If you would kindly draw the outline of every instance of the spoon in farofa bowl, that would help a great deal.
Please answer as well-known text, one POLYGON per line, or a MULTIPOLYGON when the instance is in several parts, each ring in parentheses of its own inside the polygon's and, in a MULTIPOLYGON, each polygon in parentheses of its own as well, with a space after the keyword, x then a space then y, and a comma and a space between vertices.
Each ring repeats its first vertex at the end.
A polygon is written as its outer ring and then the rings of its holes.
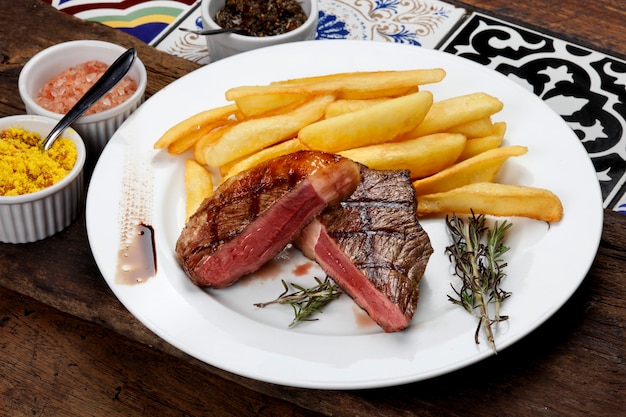
POLYGON ((47 151, 62 132, 92 106, 103 96, 113 88, 118 82, 122 80, 131 68, 138 54, 134 48, 130 48, 117 58, 104 73, 94 84, 77 102, 65 115, 57 124, 47 136, 40 146, 42 150, 47 151))

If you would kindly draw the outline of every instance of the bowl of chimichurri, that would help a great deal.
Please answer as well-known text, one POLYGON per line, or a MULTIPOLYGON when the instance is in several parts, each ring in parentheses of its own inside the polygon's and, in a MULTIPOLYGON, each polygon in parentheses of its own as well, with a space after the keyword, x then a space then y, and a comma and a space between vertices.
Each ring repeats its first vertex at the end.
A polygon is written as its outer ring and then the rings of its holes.
POLYGON ((243 52, 268 46, 290 42, 310 40, 315 38, 318 19, 318 8, 316 0, 203 0, 201 4, 201 13, 204 29, 215 29, 236 27, 241 29, 234 33, 225 33, 206 37, 209 55, 213 61, 243 52))

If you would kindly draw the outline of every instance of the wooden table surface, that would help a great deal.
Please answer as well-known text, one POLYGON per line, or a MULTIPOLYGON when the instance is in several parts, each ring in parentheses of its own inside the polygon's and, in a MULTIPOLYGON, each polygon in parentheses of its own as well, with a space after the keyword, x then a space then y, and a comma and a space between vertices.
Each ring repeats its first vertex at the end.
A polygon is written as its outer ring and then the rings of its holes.
MULTIPOLYGON (((540 328, 498 355, 457 372, 426 381, 389 388, 357 391, 327 391, 284 387, 240 377, 199 362, 161 340, 136 320, 118 301, 104 281, 92 257, 87 240, 84 216, 63 232, 40 242, 22 245, 0 244, 0 415, 15 416, 233 416, 252 415, 331 416, 548 415, 618 416, 626 409, 626 334, 626 216, 606 210, 601 245, 590 272, 572 298, 540 328)), ((117 30, 72 18, 36 0, 0 0, 0 103, 0 117, 25 112, 16 89, 20 69, 31 56, 46 46, 73 39, 101 39, 136 48, 149 72, 148 96, 199 66, 161 52, 117 30)), ((533 0, 522 2, 476 0, 454 3, 549 33, 619 57, 626 57, 625 7, 619 0, 558 2, 533 0)))

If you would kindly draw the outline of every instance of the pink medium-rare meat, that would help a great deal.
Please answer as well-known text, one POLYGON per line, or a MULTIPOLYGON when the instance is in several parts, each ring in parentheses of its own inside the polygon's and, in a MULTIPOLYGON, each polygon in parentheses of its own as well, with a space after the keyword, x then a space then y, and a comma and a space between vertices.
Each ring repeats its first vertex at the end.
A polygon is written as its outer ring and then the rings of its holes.
POLYGON ((416 202, 413 188, 407 171, 379 171, 362 168, 362 181, 352 195, 335 207, 330 207, 305 227, 295 242, 306 256, 317 261, 324 270, 337 284, 346 293, 376 322, 387 332, 399 331, 410 325, 419 297, 419 284, 433 250, 427 235, 419 223, 416 213, 416 202))
POLYGON ((184 271, 197 286, 221 288, 229 286, 243 276, 257 270, 266 262, 275 256, 289 244, 308 222, 328 206, 337 203, 351 194, 360 182, 359 166, 351 160, 336 155, 315 151, 301 151, 265 162, 231 178, 219 186, 213 195, 205 200, 194 215, 188 221, 177 240, 176 251, 184 271))

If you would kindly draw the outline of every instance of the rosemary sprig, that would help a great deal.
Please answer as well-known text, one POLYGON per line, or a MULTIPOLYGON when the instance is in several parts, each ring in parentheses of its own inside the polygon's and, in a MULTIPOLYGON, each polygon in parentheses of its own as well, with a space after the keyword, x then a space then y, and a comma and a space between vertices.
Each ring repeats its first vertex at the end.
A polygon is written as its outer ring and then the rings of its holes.
POLYGON ((455 304, 459 305, 479 319, 475 334, 475 343, 479 345, 479 333, 482 326, 493 351, 497 353, 492 327, 499 322, 507 320, 509 316, 500 316, 500 307, 502 302, 511 295, 500 288, 501 282, 505 276, 504 269, 507 265, 503 260, 503 256, 509 249, 504 243, 505 232, 513 225, 505 220, 500 226, 496 221, 492 229, 485 225, 485 215, 476 216, 472 211, 472 216, 465 222, 454 214, 452 217, 446 216, 446 223, 454 244, 445 249, 454 265, 454 274, 461 279, 461 288, 457 290, 451 283, 457 298, 448 295, 449 300, 455 304), (494 316, 490 317, 489 304, 494 306, 494 316))
POLYGON ((323 308, 327 306, 330 302, 338 298, 342 293, 335 284, 327 276, 323 282, 315 276, 315 279, 318 284, 310 288, 305 288, 291 282, 291 286, 297 290, 289 294, 289 285, 283 280, 281 280, 284 290, 282 294, 272 301, 253 304, 257 307, 262 308, 272 304, 290 304, 294 311, 294 318, 289 325, 290 328, 302 321, 314 321, 318 318, 310 318, 313 314, 322 312, 323 308))

